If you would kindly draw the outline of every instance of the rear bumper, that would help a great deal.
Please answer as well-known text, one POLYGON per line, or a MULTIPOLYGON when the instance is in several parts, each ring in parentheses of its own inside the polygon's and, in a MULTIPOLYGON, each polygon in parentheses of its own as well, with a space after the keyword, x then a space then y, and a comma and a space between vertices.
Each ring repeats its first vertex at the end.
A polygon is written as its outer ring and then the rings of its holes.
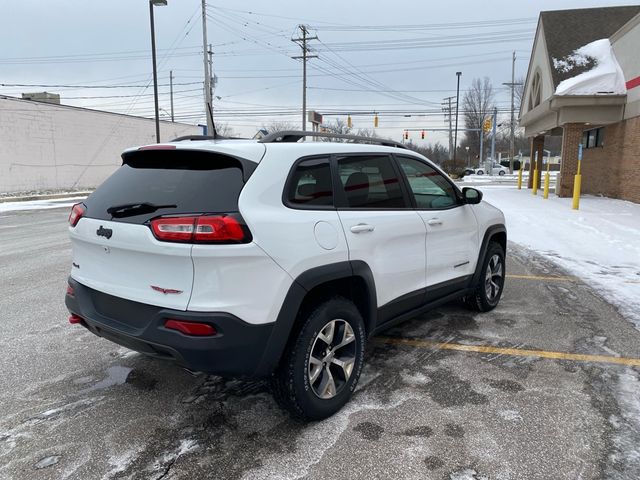
POLYGON ((66 294, 65 303, 69 311, 83 319, 82 325, 93 333, 128 348, 155 357, 172 361, 188 369, 226 376, 253 376, 264 373, 262 366, 264 354, 273 329, 273 324, 261 325, 252 325, 228 313, 220 312, 189 312, 167 309, 123 299, 96 291, 69 278, 69 284, 73 289, 73 295, 66 294), (204 337, 190 336, 164 327, 165 319, 173 319, 206 323, 215 327, 217 335, 204 337))

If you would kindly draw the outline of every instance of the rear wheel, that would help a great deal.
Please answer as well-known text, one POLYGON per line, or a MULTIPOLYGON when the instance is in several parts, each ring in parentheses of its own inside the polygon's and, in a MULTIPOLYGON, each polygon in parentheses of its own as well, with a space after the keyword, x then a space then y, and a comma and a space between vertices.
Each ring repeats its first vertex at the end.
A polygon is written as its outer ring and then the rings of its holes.
POLYGON ((349 399, 357 384, 362 368, 366 335, 362 317, 353 303, 342 297, 335 297, 322 303, 302 320, 302 325, 297 334, 290 341, 280 366, 272 377, 272 389, 276 401, 296 417, 305 420, 320 420, 337 412, 349 399))
POLYGON ((482 312, 490 311, 497 306, 501 297, 504 285, 505 275, 505 256, 504 251, 501 245, 495 242, 491 242, 488 247, 478 282, 475 289, 474 293, 466 298, 466 303, 473 309, 482 312))
POLYGON ((501 176, 505 175, 505 171, 501 170, 500 172, 499 170, 499 175, 501 176))
POLYGON ((478 175, 483 175, 484 173, 484 171, 483 170, 479 170, 475 173, 478 175))

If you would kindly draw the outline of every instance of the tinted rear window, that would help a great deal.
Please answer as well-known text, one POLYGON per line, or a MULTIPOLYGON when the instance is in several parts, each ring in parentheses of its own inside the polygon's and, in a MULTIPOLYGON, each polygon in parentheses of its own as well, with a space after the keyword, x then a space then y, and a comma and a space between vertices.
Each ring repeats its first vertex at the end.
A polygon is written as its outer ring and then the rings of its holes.
POLYGON ((88 197, 85 203, 87 207, 86 217, 132 223, 141 223, 160 215, 237 212, 239 195, 244 184, 242 166, 237 159, 224 155, 204 152, 181 150, 151 150, 132 153, 126 156, 125 163, 88 197), (113 218, 107 209, 118 206, 144 203, 163 206, 176 206, 161 208, 152 212, 145 211, 113 218))

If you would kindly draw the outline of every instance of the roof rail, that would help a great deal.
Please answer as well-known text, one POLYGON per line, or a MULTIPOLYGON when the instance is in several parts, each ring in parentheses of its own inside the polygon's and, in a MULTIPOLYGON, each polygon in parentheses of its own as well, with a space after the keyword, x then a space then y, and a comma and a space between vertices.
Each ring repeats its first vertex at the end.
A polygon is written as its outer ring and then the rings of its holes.
POLYGON ((173 139, 169 142, 191 141, 208 140, 214 140, 222 138, 217 136, 199 135, 188 135, 186 136, 181 136, 173 139))
POLYGON ((369 143, 406 149, 407 148, 404 144, 392 140, 374 137, 369 137, 354 135, 342 134, 323 132, 295 131, 281 131, 269 134, 257 141, 260 143, 289 143, 298 142, 301 138, 310 137, 335 138, 350 140, 354 143, 369 143))
POLYGON ((178 137, 170 141, 170 143, 176 142, 187 141, 192 141, 213 140, 246 140, 245 138, 231 137, 226 137, 218 135, 214 136, 200 135, 191 135, 185 136, 178 137))

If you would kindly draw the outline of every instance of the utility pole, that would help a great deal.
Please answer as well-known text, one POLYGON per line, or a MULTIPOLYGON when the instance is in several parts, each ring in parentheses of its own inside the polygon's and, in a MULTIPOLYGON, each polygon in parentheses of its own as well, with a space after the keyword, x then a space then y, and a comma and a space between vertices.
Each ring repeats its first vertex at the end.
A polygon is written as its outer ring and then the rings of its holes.
POLYGON ((206 7, 206 0, 202 0, 202 23, 203 45, 204 82, 205 107, 207 122, 207 135, 216 136, 215 126, 213 120, 213 111, 211 89, 211 79, 208 56, 207 43, 206 7))
POLYGON ((174 107, 173 88, 173 74, 171 70, 170 72, 170 99, 171 121, 174 122, 174 107))
POLYGON ((209 72, 209 76, 210 84, 209 82, 210 94, 210 98, 213 99, 213 91, 215 87, 214 81, 213 68, 213 53, 212 46, 213 45, 209 44, 208 55, 209 72))
POLYGON ((158 87, 157 74, 156 49, 155 34, 154 8, 154 4, 151 0, 149 1, 150 17, 151 43, 152 43, 152 62, 154 86, 154 96, 155 118, 155 124, 156 142, 160 144, 160 135, 159 112, 158 87))
POLYGON ((495 162, 495 144, 497 125, 497 109, 498 108, 494 107, 493 115, 492 128, 491 152, 491 164, 492 162, 491 168, 495 162))
POLYGON ((452 113, 452 101, 455 97, 451 96, 444 99, 445 103, 444 104, 443 109, 446 113, 445 121, 449 120, 448 121, 449 127, 449 150, 448 148, 449 156, 449 160, 452 160, 453 156, 453 144, 452 113), (446 105, 448 101, 448 106, 446 105))
POLYGON ((303 86, 302 109, 302 131, 306 131, 306 90, 307 68, 307 59, 319 57, 316 55, 308 55, 309 50, 307 46, 307 41, 318 39, 318 36, 308 37, 308 28, 302 24, 298 26, 302 33, 302 37, 292 39, 293 42, 299 44, 302 49, 302 55, 291 57, 294 59, 303 59, 303 86))
POLYGON ((460 78, 463 72, 456 72, 457 79, 456 102, 456 110, 455 127, 453 151, 453 168, 455 168, 456 164, 457 139, 458 123, 459 104, 459 100, 460 78))
POLYGON ((516 54, 514 50, 512 60, 512 81, 509 83, 504 83, 502 84, 511 87, 511 110, 510 149, 509 153, 510 157, 510 173, 513 173, 515 150, 515 87, 523 85, 520 83, 515 83, 515 70, 516 54))

